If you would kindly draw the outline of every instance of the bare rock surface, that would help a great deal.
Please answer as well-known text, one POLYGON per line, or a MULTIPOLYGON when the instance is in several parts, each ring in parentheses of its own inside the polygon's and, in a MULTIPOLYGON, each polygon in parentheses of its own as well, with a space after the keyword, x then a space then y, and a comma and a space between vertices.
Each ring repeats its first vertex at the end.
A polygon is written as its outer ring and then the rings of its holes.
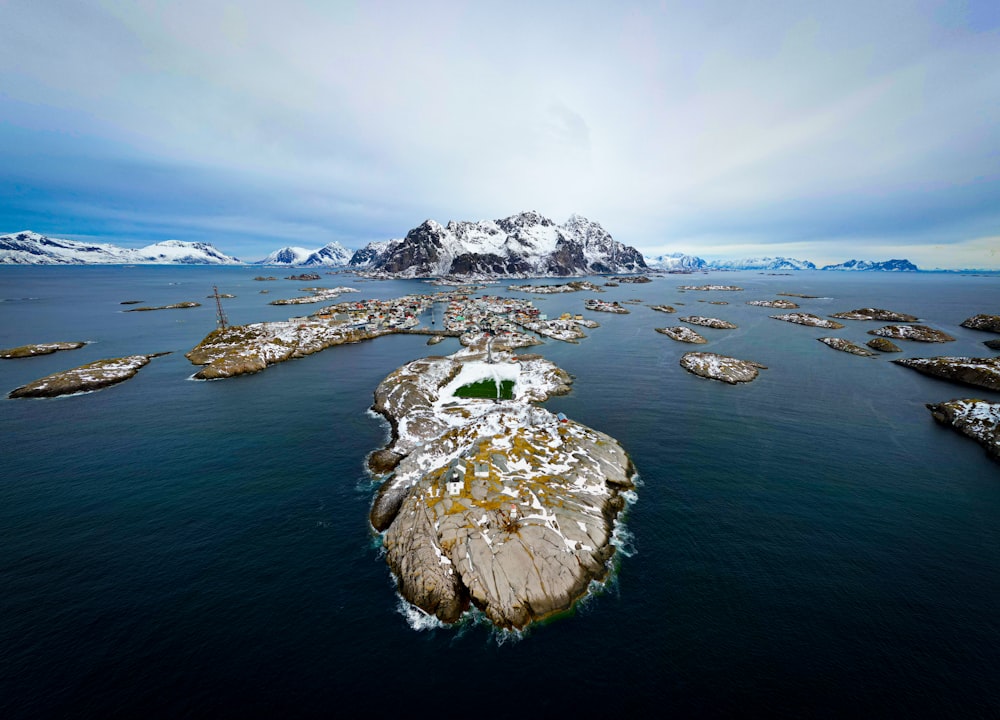
POLYGON ((689 343, 700 344, 708 343, 706 339, 696 331, 683 326, 676 326, 674 327, 655 328, 656 331, 665 335, 677 341, 689 343))
POLYGON ((906 314, 878 308, 860 308, 853 310, 844 312, 836 313, 830 316, 838 319, 859 320, 865 321, 874 320, 888 322, 917 322, 919 318, 906 314))
POLYGON ((954 341, 955 338, 937 329, 924 325, 915 324, 913 325, 888 325, 878 329, 868 331, 868 334, 894 339, 899 339, 931 343, 940 343, 954 341))
POLYGON ((881 337, 874 337, 865 344, 872 349, 887 353, 901 352, 901 349, 897 345, 887 338, 881 337))
POLYGON ((1000 339, 995 339, 997 340, 992 340, 984 341, 984 345, 991 349, 996 350, 1000 350, 1000 339))
POLYGON ((967 328, 997 333, 1000 333, 1000 315, 979 314, 966 319, 960 325, 967 328))
POLYGON ((770 316, 771 318, 797 324, 828 329, 841 329, 846 326, 838 322, 822 318, 810 313, 797 312, 780 315, 776 315, 770 316))
POLYGON ((100 360, 72 369, 52 374, 17 388, 8 394, 10 398, 48 398, 97 390, 122 382, 132 377, 153 358, 167 353, 147 354, 100 360))
POLYGON ((800 307, 797 303, 788 300, 778 299, 776 300, 762 300, 748 301, 746 305, 779 309, 796 309, 800 307))
POLYGON ((654 305, 650 307, 657 311, 666 313, 671 314, 676 312, 676 310, 673 306, 667 305, 654 305))
POLYGON ((1000 357, 979 358, 961 357, 934 357, 930 358, 908 358, 893 360, 894 363, 913 369, 925 374, 954 382, 996 391, 1000 391, 1000 357))
POLYGON ((856 355, 868 357, 874 357, 878 355, 867 348, 858 345, 846 339, 834 337, 823 337, 817 339, 821 342, 834 349, 856 355))
POLYGON ((980 443, 984 448, 989 456, 1000 462, 1000 403, 993 403, 979 399, 955 399, 950 401, 927 405, 937 423, 948 426, 980 443))
POLYGON ((715 318, 700 316, 689 316, 679 318, 680 321, 695 325, 707 327, 715 329, 736 329, 737 325, 727 321, 715 318))
POLYGON ((6 349, 0 350, 0 359, 12 359, 32 357, 50 354, 60 351, 78 349, 84 346, 86 342, 55 342, 53 343, 44 343, 32 344, 6 349))
POLYGON ((544 358, 494 353, 495 363, 487 363, 484 354, 464 349, 451 356, 416 360, 389 375, 376 389, 374 409, 386 416, 394 428, 389 450, 400 459, 394 473, 384 481, 373 504, 370 521, 377 530, 384 531, 385 556, 405 599, 444 622, 455 622, 473 604, 500 628, 517 628, 568 609, 586 593, 592 581, 604 578, 615 550, 611 541, 614 523, 625 502, 622 494, 632 488, 633 467, 626 453, 613 438, 530 404, 569 389, 570 377, 544 358), (512 400, 461 398, 454 393, 460 387, 489 378, 515 381, 512 400))
POLYGON ((731 384, 750 382, 758 377, 759 369, 767 369, 763 364, 708 352, 688 352, 680 360, 680 365, 687 371, 699 376, 722 381, 731 384))

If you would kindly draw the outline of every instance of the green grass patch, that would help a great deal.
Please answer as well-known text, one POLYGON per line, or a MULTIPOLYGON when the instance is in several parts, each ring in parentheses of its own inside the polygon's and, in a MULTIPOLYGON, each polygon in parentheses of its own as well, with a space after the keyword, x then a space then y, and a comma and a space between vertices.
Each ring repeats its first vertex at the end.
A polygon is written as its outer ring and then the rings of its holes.
POLYGON ((492 379, 486 379, 460 387, 455 392, 455 396, 465 398, 513 399, 514 380, 505 380, 501 381, 498 388, 496 381, 492 379))

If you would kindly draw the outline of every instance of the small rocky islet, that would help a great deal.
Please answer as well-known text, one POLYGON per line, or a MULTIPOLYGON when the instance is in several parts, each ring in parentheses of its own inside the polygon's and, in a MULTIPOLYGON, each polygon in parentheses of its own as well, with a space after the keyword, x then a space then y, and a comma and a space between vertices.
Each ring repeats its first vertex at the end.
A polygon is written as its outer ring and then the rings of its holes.
POLYGON ((874 337, 865 344, 870 348, 885 353, 893 353, 902 352, 901 348, 887 338, 881 337, 874 337))
POLYGON ((135 307, 124 310, 123 312, 144 312, 161 310, 182 309, 187 309, 201 307, 200 303, 191 301, 188 301, 159 306, 149 306, 135 307))
POLYGON ((873 330, 868 331, 868 334, 891 339, 898 339, 929 343, 941 343, 955 341, 954 337, 944 332, 928 326, 919 324, 906 324, 902 325, 889 325, 873 330))
POLYGON ((865 321, 902 322, 910 323, 917 322, 919 318, 907 314, 879 308, 868 308, 867 307, 844 312, 834 313, 831 317, 841 319, 865 321))
POLYGON ((978 314, 963 321, 960 325, 966 328, 996 333, 1000 333, 1000 315, 978 314))
POLYGON ((374 409, 390 421, 393 437, 390 446, 369 460, 377 469, 390 470, 373 503, 370 518, 373 527, 384 534, 385 555, 404 599, 445 623, 458 621, 471 605, 477 607, 497 627, 515 630, 569 609, 608 573, 615 549, 611 541, 615 521, 625 505, 624 494, 632 489, 634 469, 627 454, 613 438, 531 404, 568 391, 570 377, 544 358, 495 353, 490 358, 479 346, 449 356, 426 358, 409 363, 387 377, 376 390, 374 409), (510 399, 461 397, 460 389, 486 382, 511 383, 510 399))
POLYGON ((676 341, 697 344, 704 344, 708 342, 707 339, 694 330, 684 326, 675 326, 673 327, 655 328, 656 331, 667 336, 676 341))
POLYGON ((72 350, 81 348, 85 346, 87 342, 79 341, 71 342, 58 342, 30 344, 12 348, 4 349, 0 349, 0 359, 16 359, 33 357, 51 354, 56 352, 72 350))
POLYGON ((842 338, 834 337, 822 337, 817 340, 836 350, 864 357, 876 357, 877 353, 850 341, 842 338))
POLYGON ((781 299, 774 300, 760 300, 748 301, 746 305, 778 309, 798 309, 800 306, 796 303, 792 301, 781 299))
POLYGON ((774 319, 796 324, 827 329, 841 329, 846 326, 838 322, 822 318, 811 313, 799 312, 769 316, 774 319))
POLYGON ((736 329, 738 326, 730 322, 716 318, 701 316, 687 316, 678 318, 680 321, 695 325, 716 329, 736 329))
POLYGON ((693 374, 709 379, 717 380, 730 384, 734 384, 751 382, 758 377, 760 369, 767 369, 765 365, 755 362, 707 352, 689 352, 682 356, 680 360, 681 367, 693 374))
POLYGON ((9 393, 8 398, 49 398, 94 391, 120 383, 131 378, 154 358, 168 353, 156 353, 144 355, 135 355, 100 360, 74 368, 49 375, 17 388, 9 393))

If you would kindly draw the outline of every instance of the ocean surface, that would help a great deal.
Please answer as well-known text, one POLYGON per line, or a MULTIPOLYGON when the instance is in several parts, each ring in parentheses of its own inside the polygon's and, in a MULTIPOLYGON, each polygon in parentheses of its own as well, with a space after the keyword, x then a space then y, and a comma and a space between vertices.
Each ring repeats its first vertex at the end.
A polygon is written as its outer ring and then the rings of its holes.
MULTIPOLYGON (((572 613, 517 635, 499 633, 477 618, 451 628, 434 626, 401 602, 366 515, 376 486, 365 470, 365 456, 386 441, 387 425, 368 411, 377 382, 409 359, 457 350, 454 339, 430 348, 420 336, 392 336, 332 349, 249 376, 211 382, 191 381, 195 368, 183 356, 215 326, 212 286, 238 297, 223 302, 232 324, 284 318, 321 306, 277 307, 266 304, 309 283, 252 281, 261 269, 236 267, 0 267, 0 347, 52 341, 90 340, 84 349, 0 364, 0 718, 330 716, 352 707, 370 714, 605 717, 646 709, 663 716, 1000 717, 1000 467, 974 442, 934 423, 924 404, 965 396, 1000 401, 1000 395, 935 380, 888 362, 834 351, 815 339, 830 334, 864 343, 881 323, 845 321, 845 330, 827 331, 771 320, 778 311, 744 304, 786 291, 822 296, 799 301, 804 311, 822 315, 871 305, 909 313, 958 338, 943 346, 899 341, 905 357, 994 354, 981 343, 992 335, 958 327, 973 313, 1000 313, 1000 277, 944 274, 729 273, 655 278, 654 283, 608 288, 603 300, 642 299, 627 316, 584 312, 585 292, 535 297, 544 313, 581 312, 602 324, 577 346, 550 340, 536 349, 575 376, 574 392, 544 405, 618 438, 636 463, 642 481, 622 529, 624 549, 612 578, 572 613), (132 380, 98 392, 50 400, 8 400, 5 394, 26 382, 97 359, 165 351, 132 380), (752 384, 731 386, 686 374, 677 362, 691 348, 763 362, 769 368, 752 384), (691 313, 736 322, 738 330, 698 329, 710 343, 697 349, 653 332, 691 313), (154 305, 195 300, 200 308, 124 314, 122 300, 154 305), (744 292, 681 292, 677 286, 710 282, 741 285, 744 292), (651 311, 654 302, 678 305, 677 316, 651 311)), ((358 287, 361 299, 437 290, 419 281, 360 282, 348 274, 321 281, 358 287)), ((508 294, 503 284, 482 292, 508 294)))

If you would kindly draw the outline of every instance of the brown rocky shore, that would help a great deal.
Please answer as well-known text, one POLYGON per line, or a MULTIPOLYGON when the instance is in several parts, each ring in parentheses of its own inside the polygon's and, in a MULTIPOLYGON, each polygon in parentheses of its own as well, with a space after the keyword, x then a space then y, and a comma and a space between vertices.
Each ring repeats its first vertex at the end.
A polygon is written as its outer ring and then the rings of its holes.
POLYGON ((984 448, 989 456, 995 460, 1000 461, 1000 403, 993 403, 979 399, 956 399, 950 401, 926 405, 938 423, 947 426, 979 442, 984 448))
POLYGON ((13 359, 33 357, 43 355, 51 354, 60 351, 64 351, 78 349, 87 344, 84 342, 81 341, 77 342, 60 342, 32 344, 0 350, 0 359, 13 359))

